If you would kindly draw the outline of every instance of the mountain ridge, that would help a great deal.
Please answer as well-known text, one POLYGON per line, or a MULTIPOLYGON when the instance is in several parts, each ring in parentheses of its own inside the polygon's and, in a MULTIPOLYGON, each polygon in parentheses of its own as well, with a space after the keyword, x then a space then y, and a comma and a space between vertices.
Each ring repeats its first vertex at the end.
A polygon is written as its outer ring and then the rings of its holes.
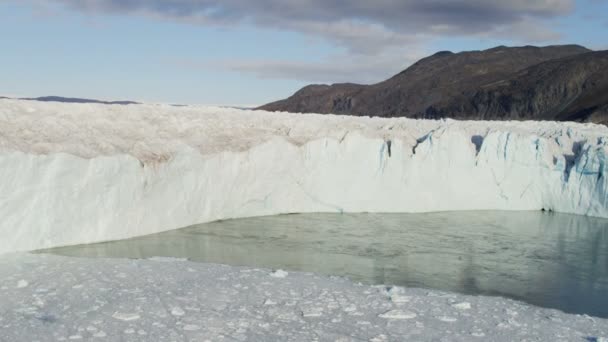
POLYGON ((264 105, 257 109, 273 111, 327 113, 366 116, 395 117, 399 116, 432 119, 442 118, 500 120, 548 120, 608 123, 608 100, 606 96, 608 73, 608 62, 605 51, 593 51, 579 45, 556 45, 543 47, 526 46, 520 47, 498 46, 487 50, 458 52, 441 51, 417 61, 409 67, 384 81, 368 85, 349 83, 341 83, 329 85, 309 85, 299 90, 289 98, 264 105), (555 85, 548 84, 550 79, 555 85))

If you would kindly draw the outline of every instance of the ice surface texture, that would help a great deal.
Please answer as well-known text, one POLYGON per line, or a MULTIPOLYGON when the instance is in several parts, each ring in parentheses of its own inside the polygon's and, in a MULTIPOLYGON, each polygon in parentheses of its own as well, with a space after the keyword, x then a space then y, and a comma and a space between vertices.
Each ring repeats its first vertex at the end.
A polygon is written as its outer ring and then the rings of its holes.
POLYGON ((211 107, 174 107, 166 105, 114 105, 45 103, 1 99, 0 105, 0 253, 127 238, 220 219, 299 212, 418 212, 448 210, 544 210, 608 217, 608 189, 606 155, 608 151, 608 128, 600 125, 547 122, 486 122, 434 121, 272 113, 211 107))
POLYGON ((18 254, 0 257, 0 340, 8 342, 35 341, 222 341, 528 341, 604 341, 608 336, 608 320, 586 316, 566 314, 555 310, 539 308, 511 300, 496 297, 468 296, 429 290, 379 286, 373 287, 354 284, 344 279, 323 277, 295 272, 276 278, 271 270, 253 269, 170 260, 80 259, 41 255, 18 254))

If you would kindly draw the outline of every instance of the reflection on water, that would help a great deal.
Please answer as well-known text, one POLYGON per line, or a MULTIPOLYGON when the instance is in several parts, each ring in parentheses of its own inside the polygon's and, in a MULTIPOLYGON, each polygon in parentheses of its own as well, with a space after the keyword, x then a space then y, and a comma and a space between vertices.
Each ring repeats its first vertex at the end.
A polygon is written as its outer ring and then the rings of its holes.
POLYGON ((450 212, 419 214, 303 214, 230 220, 198 225, 179 230, 122 241, 53 249, 46 252, 69 256, 146 258, 156 256, 187 258, 196 261, 316 272, 331 275, 342 275, 365 283, 425 287, 471 294, 499 295, 519 299, 537 305, 573 312, 608 317, 608 220, 552 213, 530 212, 450 212))

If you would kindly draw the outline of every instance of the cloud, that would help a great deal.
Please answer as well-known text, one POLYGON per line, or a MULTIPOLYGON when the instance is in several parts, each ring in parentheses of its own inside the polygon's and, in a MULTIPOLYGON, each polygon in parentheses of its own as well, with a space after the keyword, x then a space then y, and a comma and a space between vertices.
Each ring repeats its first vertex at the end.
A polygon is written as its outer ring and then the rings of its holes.
MULTIPOLYGON (((571 12, 574 5, 573 0, 426 0, 256 0, 57 0, 45 0, 52 2, 61 3, 71 8, 91 13, 116 13, 145 15, 206 25, 233 25, 237 23, 249 23, 260 27, 284 29, 324 38, 347 48, 353 52, 373 54, 386 48, 410 43, 418 39, 436 35, 473 35, 511 32, 515 40, 527 40, 529 31, 517 30, 518 25, 524 22, 554 18, 571 12)), ((536 38, 553 37, 550 33, 536 38)), ((545 27, 543 31, 551 31, 545 27)))
POLYGON ((251 73, 262 79, 268 78, 277 79, 295 79, 315 83, 333 83, 350 82, 367 84, 381 81, 395 74, 422 57, 423 53, 415 51, 403 52, 392 51, 378 56, 358 55, 351 56, 343 55, 332 56, 321 62, 314 62, 279 60, 238 60, 219 61, 203 64, 192 62, 183 61, 179 63, 182 67, 193 68, 221 68, 230 70, 234 72, 251 73))
POLYGON ((226 27, 244 24, 268 29, 298 32, 306 36, 324 39, 335 46, 343 48, 344 54, 329 56, 322 62, 268 61, 223 61, 205 67, 224 68, 237 72, 252 73, 263 78, 284 78, 320 82, 353 81, 367 83, 377 81, 399 71, 418 58, 432 40, 439 37, 472 37, 486 39, 497 39, 520 43, 539 43, 556 41, 560 36, 546 23, 557 17, 570 14, 573 10, 575 0, 373 0, 145 0, 29 0, 41 3, 61 4, 71 9, 92 14, 111 14, 138 15, 199 25, 226 27))
POLYGON ((299 22, 289 23, 285 25, 288 29, 299 32, 304 32, 309 35, 319 37, 323 37, 355 54, 374 55, 379 54, 392 47, 405 46, 419 43, 421 37, 414 34, 403 33, 389 30, 382 25, 373 23, 365 23, 343 20, 344 21, 324 22, 299 22))
POLYGON ((536 43, 541 44, 545 42, 559 41, 562 37, 561 33, 551 30, 541 21, 535 20, 528 18, 522 18, 520 21, 513 25, 509 25, 497 26, 491 31, 478 35, 485 38, 499 38, 505 40, 509 40, 520 43, 536 43))

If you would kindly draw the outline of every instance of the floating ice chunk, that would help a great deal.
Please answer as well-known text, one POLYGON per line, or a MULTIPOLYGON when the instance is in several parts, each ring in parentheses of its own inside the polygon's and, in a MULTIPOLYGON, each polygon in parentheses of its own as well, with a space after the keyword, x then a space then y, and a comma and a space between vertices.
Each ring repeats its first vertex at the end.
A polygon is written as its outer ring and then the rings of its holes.
POLYGON ((186 313, 185 312, 182 308, 178 307, 173 307, 171 310, 171 314, 174 316, 182 316, 186 313))
POLYGON ((181 262, 188 261, 188 259, 186 258, 169 257, 155 256, 156 257, 152 257, 148 258, 148 260, 160 262, 181 262))
POLYGON ((106 337, 108 335, 103 331, 98 331, 93 334, 93 337, 100 338, 106 337))
POLYGON ((387 336, 383 334, 381 334, 379 335, 374 337, 369 340, 371 342, 383 342, 388 340, 387 336))
POLYGON ((270 274, 272 277, 279 278, 284 278, 288 276, 288 272, 280 269, 275 271, 270 274))
POLYGON ((29 285, 28 281, 27 281, 23 279, 22 279, 17 282, 17 286, 15 287, 20 288, 24 288, 28 286, 29 285))
POLYGON ((468 302, 460 302, 462 303, 458 303, 452 304, 452 308, 453 307, 460 310, 467 310, 471 309, 471 304, 468 302))
POLYGON ((445 322, 452 323, 457 321, 458 319, 454 317, 446 316, 441 316, 436 318, 439 320, 445 322))
POLYGON ((400 287, 391 287, 388 291, 388 295, 390 299, 393 303, 406 303, 410 301, 412 297, 404 295, 404 289, 400 287))
POLYGON ((266 299, 264 302, 264 305, 268 306, 275 305, 278 303, 270 299, 266 299))
POLYGON ((193 331, 200 330, 201 327, 197 325, 193 324, 187 324, 183 326, 183 330, 188 331, 193 331))
POLYGON ((417 317, 417 314, 409 311, 403 310, 391 310, 379 315, 380 318, 382 318, 400 320, 407 320, 412 319, 417 317))
POLYGON ((140 319, 140 315, 136 313, 126 313, 116 312, 111 316, 114 318, 118 320, 127 321, 131 321, 140 319))
POLYGON ((353 304, 349 304, 348 306, 344 307, 343 311, 346 312, 355 312, 357 310, 357 306, 353 304))
POLYGON ((321 317, 323 314, 323 309, 321 308, 310 308, 302 311, 302 316, 305 317, 321 317))

